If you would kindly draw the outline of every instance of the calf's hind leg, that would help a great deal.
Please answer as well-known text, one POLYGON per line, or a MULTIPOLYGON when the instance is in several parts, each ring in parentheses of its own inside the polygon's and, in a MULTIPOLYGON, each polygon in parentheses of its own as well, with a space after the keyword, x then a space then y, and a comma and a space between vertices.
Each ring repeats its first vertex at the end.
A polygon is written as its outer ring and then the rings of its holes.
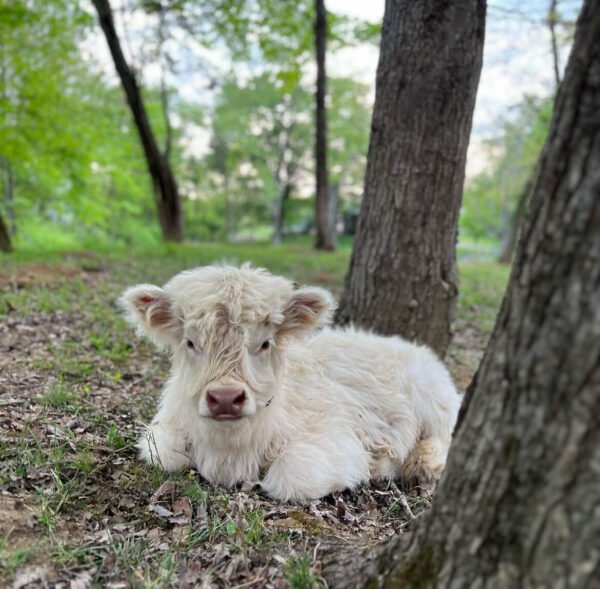
POLYGON ((291 443, 280 456, 278 456, 270 466, 261 484, 264 491, 271 497, 284 501, 298 501, 303 502, 322 497, 336 491, 354 487, 361 482, 368 480, 369 476, 368 456, 358 439, 350 432, 338 432, 336 436, 318 435, 291 443))
POLYGON ((420 441, 410 453, 399 469, 399 477, 404 484, 411 486, 417 486, 422 490, 428 493, 433 491, 445 467, 447 455, 449 447, 449 443, 437 437, 429 437, 420 441))

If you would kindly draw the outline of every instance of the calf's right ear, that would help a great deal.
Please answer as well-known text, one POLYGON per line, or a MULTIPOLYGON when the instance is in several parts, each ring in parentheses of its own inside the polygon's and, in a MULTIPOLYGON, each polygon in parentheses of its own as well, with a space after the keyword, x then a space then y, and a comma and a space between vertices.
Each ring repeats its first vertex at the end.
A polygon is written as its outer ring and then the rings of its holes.
POLYGON ((182 340, 182 321, 175 313, 168 293, 160 287, 148 284, 141 284, 127 289, 119 300, 120 305, 125 310, 127 320, 136 327, 139 334, 143 334, 150 338, 158 347, 175 346, 182 340))
POLYGON ((303 287, 293 292, 283 311, 283 321, 279 328, 279 333, 296 333, 309 332, 325 325, 329 323, 331 315, 335 307, 335 302, 332 295, 327 291, 321 288, 315 287, 303 287))

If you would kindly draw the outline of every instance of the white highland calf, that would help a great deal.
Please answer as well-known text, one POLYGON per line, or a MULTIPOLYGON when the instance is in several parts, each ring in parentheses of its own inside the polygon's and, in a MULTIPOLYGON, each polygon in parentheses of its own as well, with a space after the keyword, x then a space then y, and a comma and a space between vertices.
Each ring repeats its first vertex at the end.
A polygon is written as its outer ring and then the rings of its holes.
POLYGON ((326 327, 335 304, 331 295, 321 288, 296 288, 291 281, 251 267, 209 266, 178 274, 163 288, 142 284, 127 290, 121 300, 130 320, 161 348, 169 347, 173 353, 171 376, 163 392, 158 413, 139 443, 142 459, 171 471, 192 467, 211 482, 228 486, 245 481, 259 481, 266 494, 281 500, 311 500, 376 478, 387 477, 432 486, 442 472, 461 400, 445 367, 430 349, 410 343, 398 337, 382 337, 354 329, 334 329, 326 327))

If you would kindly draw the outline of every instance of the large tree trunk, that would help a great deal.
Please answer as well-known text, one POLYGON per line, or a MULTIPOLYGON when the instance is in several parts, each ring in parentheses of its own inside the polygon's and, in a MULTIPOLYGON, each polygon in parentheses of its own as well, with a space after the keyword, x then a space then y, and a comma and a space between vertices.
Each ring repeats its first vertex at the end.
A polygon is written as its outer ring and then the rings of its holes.
POLYGON ((316 16, 314 32, 315 38, 317 72, 316 89, 316 130, 315 153, 316 177, 316 202, 315 206, 316 244, 317 249, 331 250, 335 249, 335 226, 331 216, 330 195, 328 187, 327 146, 326 93, 326 54, 327 18, 324 0, 315 0, 316 16))
POLYGON ((399 587, 491 588, 538 587, 600 588, 600 417, 600 133, 600 12, 597 0, 586 0, 579 21, 572 53, 556 102, 555 114, 534 185, 530 207, 504 303, 480 368, 464 402, 447 466, 431 508, 407 534, 399 536, 368 564, 363 578, 360 564, 332 579, 332 587, 363 586, 370 577, 370 586, 399 587))
POLYGON ((450 338, 450 328, 458 292, 455 246, 467 151, 477 87, 482 63, 485 16, 485 0, 387 0, 384 19, 364 195, 350 269, 345 281, 345 291, 335 320, 342 325, 349 322, 386 334, 396 334, 426 343, 443 355, 450 338))
POLYGON ((100 25, 105 35, 116 69, 121 81, 139 136, 144 152, 148 168, 151 176, 159 221, 164 239, 170 241, 181 241, 184 235, 181 202, 176 182, 167 157, 159 148, 151 127, 143 101, 142 95, 134 74, 126 62, 116 31, 109 0, 92 0, 98 14, 100 25))
POLYGON ((12 245, 8 228, 4 220, 2 215, 0 213, 0 250, 7 253, 12 251, 12 245))

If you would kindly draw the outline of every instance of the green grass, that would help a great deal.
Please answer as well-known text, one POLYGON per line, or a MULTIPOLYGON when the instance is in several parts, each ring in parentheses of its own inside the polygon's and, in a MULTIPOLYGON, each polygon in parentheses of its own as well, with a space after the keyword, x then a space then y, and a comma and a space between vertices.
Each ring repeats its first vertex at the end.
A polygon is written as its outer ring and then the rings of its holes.
POLYGON ((0 568, 5 568, 11 570, 15 570, 25 565, 40 549, 40 544, 36 542, 30 546, 25 547, 12 550, 8 548, 8 537, 0 538, 0 568))
POLYGON ((468 320, 485 332, 491 331, 507 285, 510 268, 503 265, 487 263, 474 263, 460 265, 460 286, 458 314, 460 319, 468 320))
POLYGON ((111 423, 108 428, 106 440, 107 442, 107 446, 115 450, 119 450, 124 448, 127 444, 125 439, 119 431, 117 424, 111 423))
MULTIPOLYGON (((74 391, 65 383, 59 378, 51 387, 49 392, 44 396, 38 398, 38 402, 42 405, 56 409, 63 409, 69 407, 76 398, 74 391)), ((85 367, 79 367, 86 370, 87 371, 85 367)), ((74 368, 77 369, 79 365, 74 368)))
POLYGON ((316 589, 324 586, 318 577, 313 573, 310 561, 306 554, 301 556, 292 558, 287 561, 284 566, 284 575, 291 589, 316 589))

